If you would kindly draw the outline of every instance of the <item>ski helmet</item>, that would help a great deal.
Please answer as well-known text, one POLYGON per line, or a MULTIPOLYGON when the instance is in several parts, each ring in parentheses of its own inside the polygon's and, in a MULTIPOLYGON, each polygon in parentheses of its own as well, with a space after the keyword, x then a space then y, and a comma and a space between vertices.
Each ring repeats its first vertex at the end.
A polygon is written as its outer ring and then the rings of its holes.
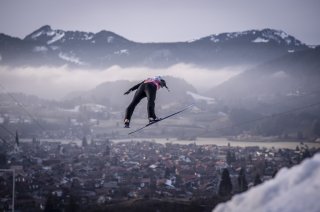
POLYGON ((168 91, 169 91, 168 87, 167 87, 166 82, 161 76, 155 76, 154 79, 158 81, 159 81, 161 87, 163 88, 163 87, 167 88, 168 91))

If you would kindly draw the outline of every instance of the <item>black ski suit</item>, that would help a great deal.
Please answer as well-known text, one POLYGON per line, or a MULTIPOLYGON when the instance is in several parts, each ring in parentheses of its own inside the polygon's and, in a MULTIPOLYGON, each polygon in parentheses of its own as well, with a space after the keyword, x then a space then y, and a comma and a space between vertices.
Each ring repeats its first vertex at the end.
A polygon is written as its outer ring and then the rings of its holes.
POLYGON ((155 101, 156 97, 157 87, 154 83, 150 82, 146 82, 144 81, 129 89, 125 94, 127 94, 137 89, 131 102, 127 108, 126 111, 125 115, 125 119, 131 120, 131 117, 135 108, 137 105, 141 100, 142 99, 146 97, 148 102, 147 104, 148 118, 151 118, 156 119, 155 110, 154 111, 155 105, 155 101))

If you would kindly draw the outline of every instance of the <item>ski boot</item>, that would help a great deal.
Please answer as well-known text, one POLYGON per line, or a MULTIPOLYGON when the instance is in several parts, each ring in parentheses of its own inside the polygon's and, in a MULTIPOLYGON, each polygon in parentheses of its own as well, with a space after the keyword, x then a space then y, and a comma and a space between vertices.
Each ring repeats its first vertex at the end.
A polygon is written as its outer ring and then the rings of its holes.
POLYGON ((150 117, 149 120, 149 124, 151 124, 155 122, 157 122, 161 120, 161 118, 155 117, 156 118, 150 117))
POLYGON ((124 128, 130 128, 130 121, 127 119, 125 119, 124 122, 124 128))

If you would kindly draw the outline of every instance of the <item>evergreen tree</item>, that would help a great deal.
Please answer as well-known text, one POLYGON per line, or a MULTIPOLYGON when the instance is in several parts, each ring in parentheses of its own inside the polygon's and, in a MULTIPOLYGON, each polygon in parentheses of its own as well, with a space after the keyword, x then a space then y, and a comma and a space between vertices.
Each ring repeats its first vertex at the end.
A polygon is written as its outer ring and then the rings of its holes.
POLYGON ((254 182, 254 186, 258 185, 262 183, 262 181, 259 174, 256 174, 254 182))
POLYGON ((276 175, 278 171, 279 170, 275 170, 272 175, 272 177, 273 179, 276 175))
POLYGON ((68 212, 75 212, 79 211, 79 207, 76 201, 76 197, 75 199, 74 195, 70 195, 69 202, 67 206, 65 211, 68 212))
POLYGON ((301 160, 301 161, 307 158, 313 157, 312 156, 308 148, 306 149, 305 149, 302 155, 301 160))
POLYGON ((230 151, 230 150, 227 151, 226 160, 229 165, 231 164, 231 163, 236 161, 235 153, 230 151))
POLYGON ((165 169, 165 178, 169 179, 171 172, 171 171, 167 166, 165 169))
POLYGON ((107 145, 106 148, 105 155, 108 157, 110 157, 111 149, 109 145, 107 145))
POLYGON ((227 168, 223 170, 220 183, 219 186, 218 194, 221 196, 227 196, 231 195, 231 194, 233 187, 230 177, 230 175, 228 170, 227 168))
POLYGON ((47 212, 58 212, 59 210, 57 208, 57 202, 51 192, 50 192, 47 198, 44 211, 47 212))
POLYGON ((245 174, 245 171, 242 167, 239 173, 238 180, 239 191, 242 192, 246 191, 248 189, 248 185, 245 174))
POLYGON ((16 131, 15 140, 16 145, 19 146, 20 142, 19 143, 19 138, 18 131, 16 131))
POLYGON ((0 153, 0 167, 4 168, 7 162, 7 158, 6 153, 0 153))
POLYGON ((181 187, 183 185, 183 181, 181 176, 180 175, 176 175, 176 184, 175 182, 176 187, 181 187))

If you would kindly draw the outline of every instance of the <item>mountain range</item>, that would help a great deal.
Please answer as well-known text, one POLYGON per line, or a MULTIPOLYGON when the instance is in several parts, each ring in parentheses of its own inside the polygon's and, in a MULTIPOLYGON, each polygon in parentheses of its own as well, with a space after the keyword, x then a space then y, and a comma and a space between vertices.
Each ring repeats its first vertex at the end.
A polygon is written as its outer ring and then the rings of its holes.
POLYGON ((0 64, 10 66, 51 66, 56 67, 66 65, 70 67, 81 68, 87 69, 92 68, 104 69, 116 65, 122 67, 141 67, 164 68, 179 63, 191 64, 203 67, 212 68, 223 67, 237 65, 246 65, 253 66, 298 51, 310 49, 311 48, 292 36, 280 30, 269 29, 257 30, 251 30, 240 32, 222 33, 184 42, 162 43, 140 43, 129 40, 112 32, 103 30, 97 33, 88 32, 56 30, 47 25, 36 30, 22 39, 9 36, 10 35, 0 34, 0 64))
MULTIPOLYGON (((256 135, 287 137, 314 138, 320 135, 320 104, 318 100, 320 96, 320 46, 311 47, 280 30, 267 29, 228 33, 212 35, 192 41, 172 43, 138 43, 127 39, 112 32, 104 31, 93 33, 73 31, 54 30, 49 26, 44 26, 22 39, 0 34, 0 65, 8 67, 29 67, 48 66, 55 67, 66 66, 79 69, 104 69, 112 66, 129 67, 143 67, 164 68, 180 63, 190 64, 194 66, 204 67, 213 73, 218 68, 241 66, 250 67, 239 74, 205 92, 200 93, 190 84, 183 79, 183 70, 181 70, 181 79, 174 77, 165 76, 171 90, 169 94, 164 89, 157 93, 157 110, 163 114, 168 114, 191 103, 196 102, 195 110, 186 117, 195 127, 207 129, 208 135, 236 135, 246 131, 256 135), (236 126, 240 123, 251 123, 251 120, 261 120, 261 117, 268 116, 275 114, 273 119, 264 119, 260 122, 224 132, 213 130, 227 124, 236 126)), ((88 103, 100 104, 106 106, 110 112, 122 113, 132 97, 123 96, 124 92, 138 82, 123 80, 112 82, 105 82, 90 90, 71 93, 63 100, 69 108, 88 103)), ((145 107, 138 107, 136 113, 137 117, 145 117, 145 107)), ((175 133, 182 129, 180 124, 175 133)))

